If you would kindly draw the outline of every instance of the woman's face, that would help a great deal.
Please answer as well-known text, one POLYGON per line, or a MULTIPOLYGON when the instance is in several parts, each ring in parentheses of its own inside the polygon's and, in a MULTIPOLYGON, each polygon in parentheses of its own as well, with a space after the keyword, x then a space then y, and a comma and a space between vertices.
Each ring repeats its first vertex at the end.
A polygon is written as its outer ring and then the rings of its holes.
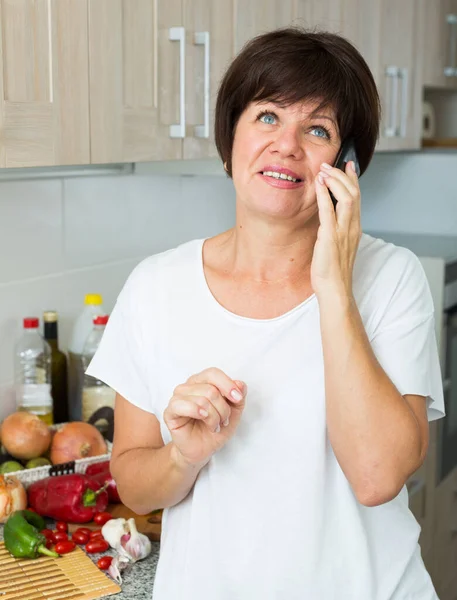
POLYGON ((250 103, 241 115, 235 131, 232 155, 232 175, 240 208, 276 218, 307 220, 317 212, 317 206, 314 181, 323 162, 333 165, 341 144, 335 114, 331 108, 316 110, 318 102, 306 102, 283 107, 271 102, 250 103))

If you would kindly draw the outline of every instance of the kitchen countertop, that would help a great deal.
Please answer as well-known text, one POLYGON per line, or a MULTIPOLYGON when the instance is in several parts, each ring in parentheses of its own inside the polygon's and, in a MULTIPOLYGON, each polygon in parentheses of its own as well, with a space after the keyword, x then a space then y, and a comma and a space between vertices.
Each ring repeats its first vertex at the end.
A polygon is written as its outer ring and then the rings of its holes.
MULTIPOLYGON (((159 554, 160 542, 151 542, 152 546, 152 553, 145 559, 129 566, 122 574, 123 582, 121 586, 123 592, 109 597, 118 600, 152 600, 153 585, 159 554)), ((94 555, 87 555, 96 563, 98 559, 101 555, 96 554, 94 555)), ((0 541, 3 541, 3 526, 0 526, 0 541)), ((48 527, 52 525, 48 522, 48 527)))
POLYGON ((419 257, 430 257, 443 258, 448 265, 457 261, 457 236, 446 236, 427 234, 418 234, 410 233, 394 232, 363 230, 368 234, 374 237, 383 239, 384 241, 408 248, 419 257))

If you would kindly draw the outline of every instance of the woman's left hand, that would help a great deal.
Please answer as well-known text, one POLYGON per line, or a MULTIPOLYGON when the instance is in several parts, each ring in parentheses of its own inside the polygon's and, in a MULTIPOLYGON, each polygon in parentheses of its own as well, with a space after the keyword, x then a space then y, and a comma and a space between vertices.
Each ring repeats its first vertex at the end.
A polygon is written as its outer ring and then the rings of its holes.
POLYGON ((351 160, 346 166, 346 172, 323 163, 320 171, 315 180, 315 184, 320 223, 311 266, 311 284, 317 297, 327 294, 339 293, 352 298, 352 275, 354 263, 361 234, 360 209, 360 190, 357 176, 351 160), (329 189, 338 201, 335 210, 330 196, 329 189))

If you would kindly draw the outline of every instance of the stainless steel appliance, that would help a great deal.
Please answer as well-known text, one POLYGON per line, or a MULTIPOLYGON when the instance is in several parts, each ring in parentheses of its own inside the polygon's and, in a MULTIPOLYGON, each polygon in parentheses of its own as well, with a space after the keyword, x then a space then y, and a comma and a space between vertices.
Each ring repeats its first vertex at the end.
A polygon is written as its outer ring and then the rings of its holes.
POLYGON ((439 424, 438 449, 438 481, 440 481, 457 466, 457 261, 446 264, 445 275, 444 304, 442 348, 443 382, 446 416, 439 424))

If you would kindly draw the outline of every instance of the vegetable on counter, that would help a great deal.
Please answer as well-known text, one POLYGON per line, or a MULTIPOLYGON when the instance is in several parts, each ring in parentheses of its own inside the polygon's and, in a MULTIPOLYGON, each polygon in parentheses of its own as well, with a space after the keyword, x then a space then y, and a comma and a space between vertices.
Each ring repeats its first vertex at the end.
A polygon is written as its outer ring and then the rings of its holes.
POLYGON ((101 486, 108 484, 107 489, 110 503, 121 503, 121 500, 119 496, 116 483, 111 474, 110 469, 109 461, 104 461, 104 462, 92 464, 87 467, 85 474, 96 480, 101 486))
POLYGON ((15 476, 6 476, 0 475, 0 523, 4 523, 14 511, 22 510, 27 507, 27 497, 25 489, 21 482, 15 476))
POLYGON ((63 521, 75 523, 84 523, 92 521, 96 513, 105 511, 108 504, 108 494, 104 487, 100 487, 98 483, 85 475, 77 474, 69 474, 42 479, 31 484, 28 489, 28 496, 29 504, 39 515, 49 517, 59 521, 63 521))
POLYGON ((45 522, 40 516, 31 511, 25 510, 21 510, 13 513, 6 522, 4 529, 4 538, 5 546, 12 555, 17 558, 28 558, 32 559, 44 555, 57 558, 60 554, 46 548, 47 537, 39 532, 45 528, 45 522))
POLYGON ((39 457, 47 451, 51 443, 51 431, 47 425, 37 416, 25 411, 18 411, 5 418, 1 426, 1 433, 2 443, 7 452, 16 459, 27 460, 33 459, 39 457))
POLYGON ((79 459, 102 455, 107 453, 107 445, 102 435, 96 427, 87 423, 79 421, 74 421, 66 424, 58 431, 54 434, 51 445, 50 456, 52 464, 59 464, 79 459))

